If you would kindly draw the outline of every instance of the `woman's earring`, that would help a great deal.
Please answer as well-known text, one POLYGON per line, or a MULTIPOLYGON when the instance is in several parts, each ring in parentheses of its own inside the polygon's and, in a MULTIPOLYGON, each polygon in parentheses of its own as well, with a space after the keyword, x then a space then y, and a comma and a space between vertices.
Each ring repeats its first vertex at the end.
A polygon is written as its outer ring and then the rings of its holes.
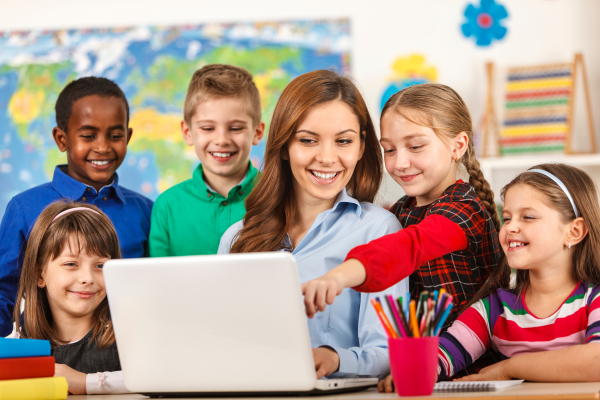
POLYGON ((571 243, 568 243, 568 249, 571 249, 571 243))

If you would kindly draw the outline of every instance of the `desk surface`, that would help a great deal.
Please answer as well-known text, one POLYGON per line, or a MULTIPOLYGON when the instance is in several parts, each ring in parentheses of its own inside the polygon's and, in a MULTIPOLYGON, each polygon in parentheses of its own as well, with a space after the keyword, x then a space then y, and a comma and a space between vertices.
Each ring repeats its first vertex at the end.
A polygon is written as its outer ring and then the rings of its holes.
MULTIPOLYGON (((495 392, 434 393, 432 396, 411 398, 405 397, 401 399, 424 399, 428 398, 441 399, 449 399, 466 398, 471 400, 497 398, 504 400, 536 400, 540 399, 567 400, 583 400, 600 399, 600 383, 527 383, 495 392)), ((270 398, 245 398, 245 400, 317 400, 321 399, 350 400, 385 400, 398 399, 397 394, 379 394, 375 388, 365 391, 347 394, 327 396, 270 398)), ((148 398, 137 394, 129 394, 127 395, 117 395, 69 396, 69 400, 139 400, 148 398)), ((221 400, 232 400, 235 398, 221 398, 221 400)))

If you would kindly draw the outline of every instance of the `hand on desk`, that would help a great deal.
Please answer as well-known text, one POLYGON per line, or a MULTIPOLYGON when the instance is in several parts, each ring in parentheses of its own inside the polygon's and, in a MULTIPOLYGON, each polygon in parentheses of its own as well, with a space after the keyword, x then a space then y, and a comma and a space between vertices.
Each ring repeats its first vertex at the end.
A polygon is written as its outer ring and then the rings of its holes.
POLYGON ((385 379, 379 381, 378 386, 378 388, 379 392, 384 393, 391 393, 395 390, 393 382, 392 375, 391 374, 384 378, 385 379))
POLYGON ((339 367, 339 356, 336 351, 326 348, 320 347, 322 348, 313 348, 313 355, 317 377, 317 379, 330 375, 338 371, 339 367))
POLYGON ((504 360, 497 363, 482 369, 476 374, 468 375, 461 378, 455 379, 455 381, 486 381, 505 380, 509 380, 513 378, 507 373, 506 365, 509 360, 504 360))
POLYGON ((67 381, 68 385, 68 392, 74 395, 87 394, 86 384, 86 380, 87 374, 77 371, 64 364, 55 364, 55 377, 65 377, 67 381))

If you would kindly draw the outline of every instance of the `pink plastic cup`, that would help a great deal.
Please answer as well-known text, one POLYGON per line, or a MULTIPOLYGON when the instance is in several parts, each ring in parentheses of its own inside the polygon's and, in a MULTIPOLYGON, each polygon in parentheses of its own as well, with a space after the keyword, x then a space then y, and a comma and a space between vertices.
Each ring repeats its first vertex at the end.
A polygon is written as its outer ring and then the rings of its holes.
POLYGON ((438 336, 431 337, 388 339, 388 344, 391 372, 398 396, 427 396, 432 394, 437 377, 438 355, 438 336))

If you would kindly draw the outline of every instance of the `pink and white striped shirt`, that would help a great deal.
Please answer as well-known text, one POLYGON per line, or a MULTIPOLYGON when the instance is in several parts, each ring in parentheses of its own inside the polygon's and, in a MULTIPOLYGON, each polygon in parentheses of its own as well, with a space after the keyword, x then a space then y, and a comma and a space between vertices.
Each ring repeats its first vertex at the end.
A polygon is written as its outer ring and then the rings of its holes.
POLYGON ((447 331, 441 334, 438 354, 439 360, 439 380, 447 379, 473 362, 490 348, 498 351, 504 359, 523 353, 554 350, 600 340, 600 286, 580 283, 563 303, 556 312, 545 318, 538 318, 529 311, 525 303, 524 295, 519 296, 509 290, 499 289, 463 312, 447 331))

